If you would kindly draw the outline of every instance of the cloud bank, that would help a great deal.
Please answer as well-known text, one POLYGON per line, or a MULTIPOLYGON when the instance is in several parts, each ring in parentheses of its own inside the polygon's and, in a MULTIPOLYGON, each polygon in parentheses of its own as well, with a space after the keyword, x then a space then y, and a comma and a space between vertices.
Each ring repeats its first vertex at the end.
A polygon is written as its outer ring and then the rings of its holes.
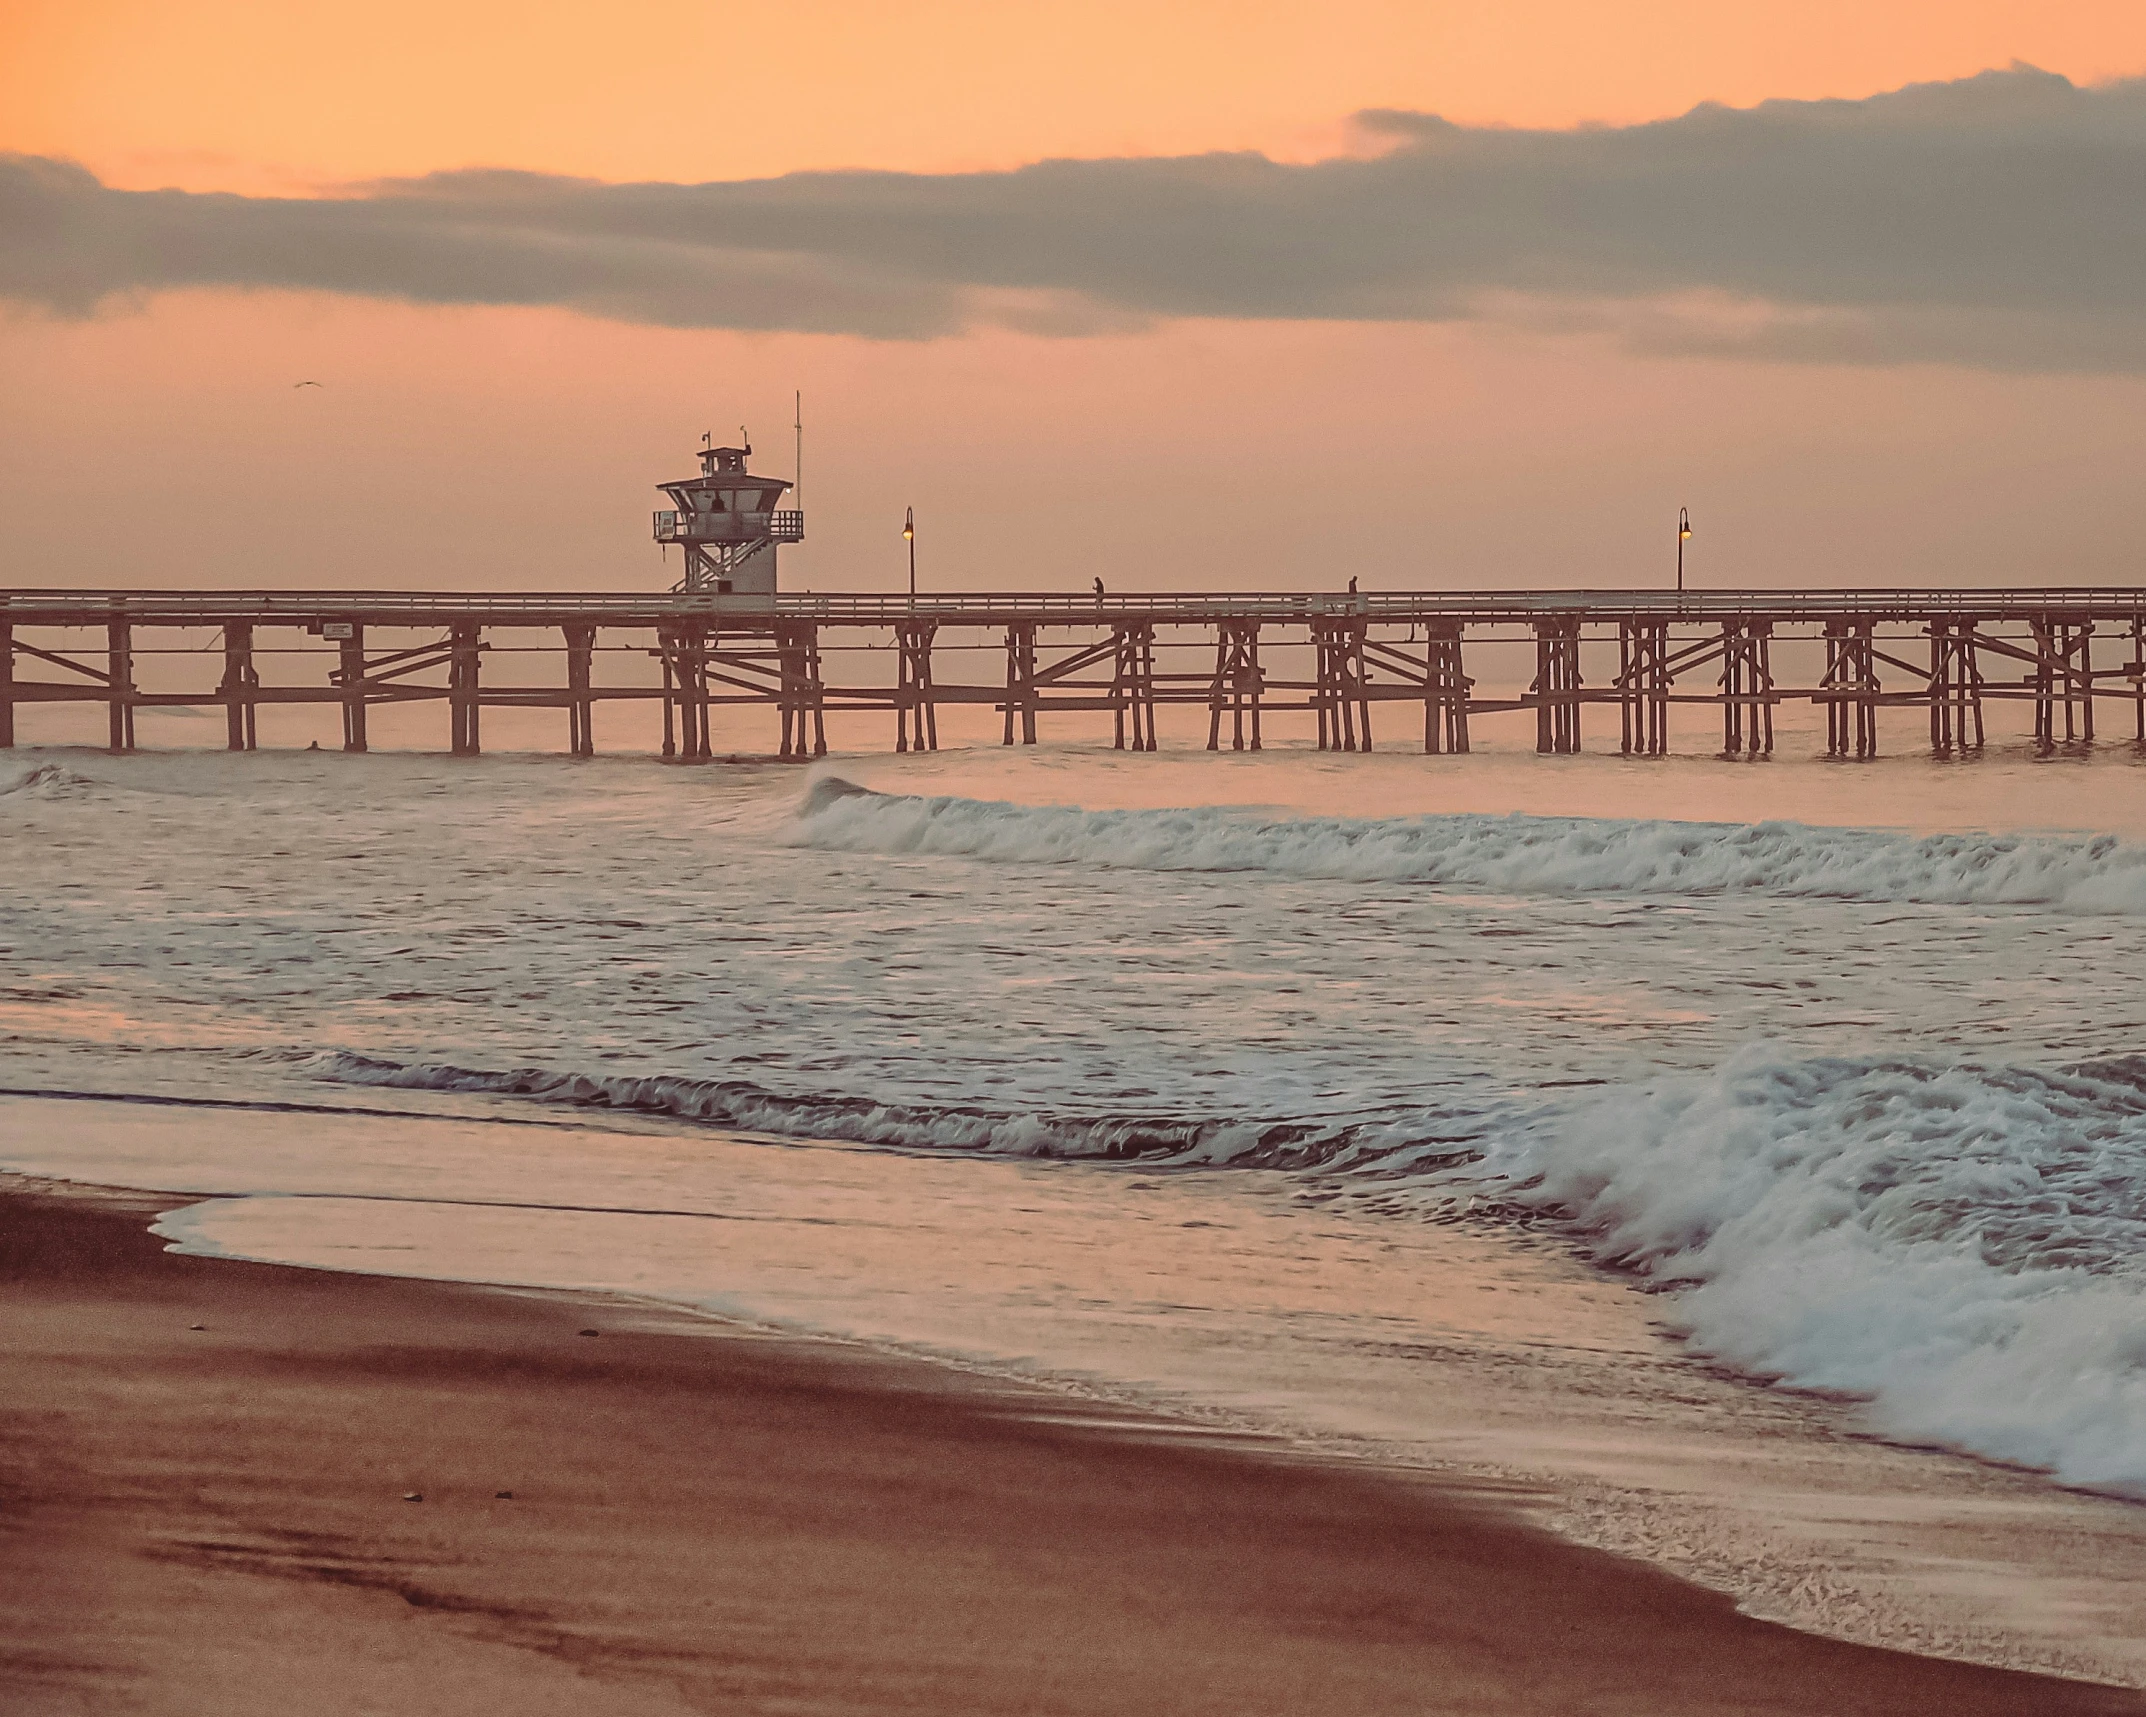
POLYGON ((1359 115, 1382 152, 1299 165, 1243 154, 1050 162, 989 173, 812 172, 756 181, 621 185, 510 171, 462 171, 370 185, 319 200, 111 190, 78 165, 41 157, 0 157, 0 297, 68 317, 169 288, 301 289, 449 304, 565 306, 595 316, 666 325, 929 338, 994 324, 1073 334, 1170 318, 1481 321, 1541 329, 1609 329, 1640 349, 1866 363, 1937 361, 2006 369, 2146 370, 2146 77, 2091 89, 2024 66, 1855 100, 1705 106, 1661 123, 1555 131, 1474 128, 1407 111, 1359 115))

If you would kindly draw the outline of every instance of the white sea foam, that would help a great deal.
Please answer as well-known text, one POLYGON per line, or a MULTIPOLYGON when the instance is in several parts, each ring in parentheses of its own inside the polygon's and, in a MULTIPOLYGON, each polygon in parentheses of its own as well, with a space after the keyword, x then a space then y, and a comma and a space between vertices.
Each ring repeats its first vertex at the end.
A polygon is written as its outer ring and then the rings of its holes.
POLYGON ((36 798, 73 797, 94 790, 96 783, 57 764, 16 765, 0 771, 0 796, 19 795, 36 798))
POLYGON ((1057 1108, 938 1105, 820 1092, 781 1092, 749 1080, 532 1068, 489 1070, 439 1062, 399 1062, 342 1051, 268 1052, 256 1058, 286 1063, 313 1077, 357 1085, 531 1099, 545 1103, 650 1114, 785 1137, 843 1141, 901 1149, 1071 1160, 1167 1161, 1175 1165, 1344 1170, 1365 1169, 1388 1160, 1413 1164, 1471 1147, 1452 1130, 1480 1128, 1485 1119, 1460 1113, 1355 1114, 1309 1119, 1057 1108))
POLYGON ((1868 1397, 1879 1429, 2048 1469, 2074 1483, 2146 1496, 2146 1105, 2130 1062, 2053 1073, 1902 1058, 1802 1059, 1757 1046, 1710 1074, 1602 1096, 1544 1122, 1501 1135, 1476 1173, 1503 1171, 1517 1199, 1571 1214, 1600 1256, 1679 1290, 1679 1311, 1700 1348, 1755 1374, 1868 1397))
POLYGON ((1773 822, 1729 825, 1662 820, 1440 815, 1396 819, 1268 818, 1225 807, 1105 811, 877 793, 828 776, 808 790, 793 828, 797 843, 834 851, 959 856, 1000 863, 1044 863, 1116 870, 1271 873, 1303 879, 1464 885, 1512 892, 1682 894, 1744 893, 1881 902, 2060 906, 2084 912, 2146 912, 2146 847, 2106 835, 1908 834, 1773 822))

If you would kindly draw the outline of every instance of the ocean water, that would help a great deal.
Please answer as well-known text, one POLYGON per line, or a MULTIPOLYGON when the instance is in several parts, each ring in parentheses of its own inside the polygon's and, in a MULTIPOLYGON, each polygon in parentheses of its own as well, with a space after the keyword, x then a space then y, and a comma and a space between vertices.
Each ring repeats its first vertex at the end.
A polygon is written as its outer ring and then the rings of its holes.
POLYGON ((346 1267, 603 1288, 1157 1402, 1243 1430, 1537 1486, 1547 1519, 1734 1589, 1756 1609, 1834 1631, 2146 1681, 2140 1590, 2146 1420, 2146 760, 2110 745, 2087 757, 1737 765, 1708 760, 1132 755, 1070 747, 692 769, 635 759, 19 751, 0 763, 0 1167, 202 1194, 164 1230, 188 1248, 346 1267))

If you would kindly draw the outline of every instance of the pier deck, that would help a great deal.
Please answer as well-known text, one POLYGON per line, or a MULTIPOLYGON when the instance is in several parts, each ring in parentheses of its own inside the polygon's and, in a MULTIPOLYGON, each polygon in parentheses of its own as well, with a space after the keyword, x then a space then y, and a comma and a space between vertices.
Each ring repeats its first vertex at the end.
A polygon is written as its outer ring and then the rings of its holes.
POLYGON ((982 704, 1002 714, 1003 742, 1035 744, 1039 714, 1107 714, 1119 748, 1154 750, 1158 706, 1204 707, 1209 748, 1259 749, 1269 715, 1310 712, 1321 749, 1370 750, 1373 704, 1413 706, 1406 733, 1428 753, 1467 751, 1476 718, 1532 716, 1538 751, 1579 752, 1586 705, 1614 705, 1623 754, 1664 755, 1671 704, 1714 706, 1725 755, 1770 754, 1778 705, 1801 700, 1825 707, 1829 756, 1875 756, 1880 710, 1912 708, 1939 752, 1983 745, 1985 702, 2031 702, 2036 742, 2094 741, 2097 705, 2128 704, 2127 738, 2146 739, 2146 588, 1971 589, 1087 594, 996 592, 929 595, 14 589, 0 592, 0 747, 14 744, 18 706, 60 702, 102 703, 113 750, 133 749, 135 710, 156 706, 223 707, 231 749, 253 749, 261 705, 339 704, 346 750, 367 749, 369 710, 390 703, 445 702, 451 751, 477 753, 485 707, 561 707, 571 754, 594 754, 594 706, 613 700, 661 700, 664 756, 711 757, 710 709, 755 704, 771 710, 783 758, 824 755, 829 713, 891 713, 895 750, 937 748, 939 707, 982 704), (214 684, 144 688, 137 678, 143 658, 209 658, 214 684), (503 649, 518 667, 537 657, 542 683, 510 683, 485 660, 503 649), (1516 665, 1510 696, 1489 696, 1484 656, 1516 665), (831 655, 892 669, 874 679, 829 677, 831 655), (988 656, 988 678, 941 679, 942 665, 988 656), (274 684, 261 676, 261 658, 298 665, 304 677, 274 684))

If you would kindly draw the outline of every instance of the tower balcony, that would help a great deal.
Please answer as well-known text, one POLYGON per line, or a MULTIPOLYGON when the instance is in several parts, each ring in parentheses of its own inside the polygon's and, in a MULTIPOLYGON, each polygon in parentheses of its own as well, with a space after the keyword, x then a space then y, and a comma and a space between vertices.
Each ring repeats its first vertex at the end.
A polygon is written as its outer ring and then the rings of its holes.
POLYGON ((658 509, 654 514, 654 541, 664 543, 733 544, 760 541, 792 543, 804 540, 804 522, 802 510, 778 510, 768 513, 705 512, 700 513, 658 509))

